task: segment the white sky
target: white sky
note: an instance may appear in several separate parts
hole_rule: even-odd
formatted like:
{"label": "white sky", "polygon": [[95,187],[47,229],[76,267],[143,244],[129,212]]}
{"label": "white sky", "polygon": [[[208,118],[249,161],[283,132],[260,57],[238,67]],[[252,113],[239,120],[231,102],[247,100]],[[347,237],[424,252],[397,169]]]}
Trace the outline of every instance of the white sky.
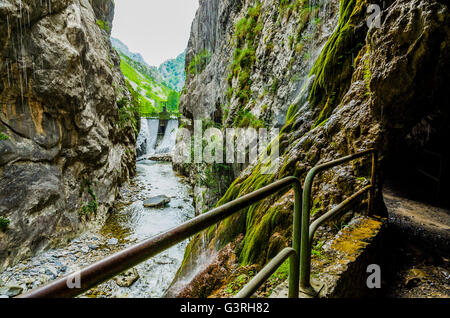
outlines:
{"label": "white sky", "polygon": [[115,13],[112,31],[112,36],[120,40],[129,47],[130,52],[140,53],[149,65],[158,66],[165,61],[176,57],[186,49],[189,38],[191,25],[198,7],[199,0],[115,0]]}

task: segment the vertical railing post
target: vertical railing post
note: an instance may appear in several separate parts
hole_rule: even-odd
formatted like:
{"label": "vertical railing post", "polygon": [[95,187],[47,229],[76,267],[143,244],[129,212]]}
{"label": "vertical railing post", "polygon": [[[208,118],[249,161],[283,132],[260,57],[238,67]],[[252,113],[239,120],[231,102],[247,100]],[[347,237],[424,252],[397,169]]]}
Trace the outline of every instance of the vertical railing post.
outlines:
{"label": "vertical railing post", "polygon": [[305,180],[303,192],[302,209],[302,218],[301,222],[302,226],[301,232],[300,263],[300,287],[303,291],[307,291],[312,289],[310,282],[310,263],[311,255],[309,237],[310,209],[310,200],[312,189],[312,185],[315,173],[314,167],[307,176]]}
{"label": "vertical railing post", "polygon": [[371,180],[371,185],[372,187],[369,193],[369,209],[368,214],[371,215],[374,213],[374,207],[375,199],[377,188],[376,178],[377,174],[377,165],[378,159],[377,152],[375,151],[373,152],[372,153],[372,159]]}
{"label": "vertical railing post", "polygon": [[298,298],[299,294],[299,286],[300,264],[300,253],[301,231],[301,206],[302,192],[301,187],[299,182],[295,182],[293,186],[294,188],[294,205],[293,228],[293,246],[292,246],[296,253],[290,257],[289,282],[289,298]]}
{"label": "vertical railing post", "polygon": [[310,241],[309,229],[311,205],[311,197],[313,181],[317,173],[323,170],[331,167],[363,156],[371,152],[372,155],[372,171],[369,204],[369,209],[373,209],[375,199],[376,189],[377,164],[378,160],[377,152],[374,150],[370,150],[365,152],[346,157],[324,164],[317,166],[310,170],[305,180],[303,190],[302,213],[301,247],[300,262],[300,288],[302,292],[312,295],[317,294],[311,284],[310,276],[311,268],[311,261],[312,237]]}

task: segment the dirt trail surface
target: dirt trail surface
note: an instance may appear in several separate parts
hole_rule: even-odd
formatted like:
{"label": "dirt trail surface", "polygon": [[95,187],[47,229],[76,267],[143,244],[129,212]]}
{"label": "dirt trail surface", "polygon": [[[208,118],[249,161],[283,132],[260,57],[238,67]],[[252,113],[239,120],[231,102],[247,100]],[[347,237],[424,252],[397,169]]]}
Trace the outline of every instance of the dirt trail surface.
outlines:
{"label": "dirt trail surface", "polygon": [[385,296],[397,298],[450,298],[450,250],[449,246],[450,230],[450,210],[415,201],[401,196],[393,188],[386,187],[383,193],[389,216],[389,233],[387,238],[385,263],[384,267],[388,269],[385,278],[385,288],[383,288]]}

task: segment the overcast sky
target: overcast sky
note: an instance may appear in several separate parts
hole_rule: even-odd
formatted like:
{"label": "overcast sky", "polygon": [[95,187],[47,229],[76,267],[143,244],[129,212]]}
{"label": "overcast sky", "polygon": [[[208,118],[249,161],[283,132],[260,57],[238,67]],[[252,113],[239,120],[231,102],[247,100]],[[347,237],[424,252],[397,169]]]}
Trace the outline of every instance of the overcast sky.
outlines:
{"label": "overcast sky", "polygon": [[189,38],[191,25],[198,7],[198,0],[115,0],[115,15],[113,23],[112,36],[119,39],[128,46],[131,52],[140,53],[149,65],[158,66],[163,62],[169,59],[174,58],[184,51],[187,46]]}

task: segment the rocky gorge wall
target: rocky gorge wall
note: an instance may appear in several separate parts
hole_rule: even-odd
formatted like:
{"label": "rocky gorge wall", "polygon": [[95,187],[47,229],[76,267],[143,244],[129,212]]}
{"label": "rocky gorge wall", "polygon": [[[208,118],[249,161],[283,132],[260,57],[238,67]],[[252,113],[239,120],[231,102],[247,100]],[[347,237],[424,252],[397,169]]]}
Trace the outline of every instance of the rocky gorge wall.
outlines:
{"label": "rocky gorge wall", "polygon": [[[205,1],[200,2],[187,53],[187,67],[197,64],[196,72],[189,74],[180,107],[188,126],[192,119],[209,118],[223,127],[263,126],[280,128],[280,166],[273,175],[261,175],[261,163],[255,162],[240,172],[217,205],[221,205],[287,176],[296,176],[303,182],[309,170],[317,164],[370,148],[376,148],[380,154],[378,184],[382,185],[386,165],[404,144],[421,145],[450,126],[448,112],[449,99],[445,87],[449,80],[450,34],[448,4],[439,0],[401,0],[380,2],[363,0],[309,1]],[[184,261],[168,295],[205,297],[234,282],[231,273],[252,273],[266,263],[283,248],[291,244],[293,193],[289,191],[275,195],[241,212],[194,238],[187,248]],[[367,161],[358,161],[321,174],[315,183],[312,216],[313,220],[369,182],[370,167]],[[190,277],[205,253],[218,256],[212,261],[214,268],[200,273],[193,281],[204,281],[209,272],[218,271],[223,277],[201,286],[194,283],[183,289],[184,277]],[[377,4],[381,9],[380,25],[366,23],[371,14],[367,10],[370,4]],[[315,238],[323,241],[333,236],[333,231],[323,227]],[[377,213],[383,214],[384,204],[379,190],[377,196]],[[353,214],[366,213],[366,205],[352,208]]]}
{"label": "rocky gorge wall", "polygon": [[[186,65],[187,81],[180,102],[180,110],[184,116],[186,127],[192,129],[193,120],[203,120],[205,127],[215,126],[223,130],[230,127],[247,128],[276,128],[281,129],[286,121],[289,106],[295,102],[308,85],[308,73],[326,41],[332,33],[338,18],[339,8],[338,1],[326,1],[320,6],[314,2],[308,3],[300,1],[283,2],[273,1],[209,1],[202,1],[192,26],[187,52]],[[203,165],[196,165],[185,168],[176,165],[177,169],[191,176],[194,186],[197,213],[201,213],[215,205],[231,182],[247,167],[248,163],[230,165],[229,169],[214,171],[221,183],[218,192],[213,185],[198,181],[198,176],[204,175],[208,168]],[[232,181],[222,181],[226,178]]]}
{"label": "rocky gorge wall", "polygon": [[135,174],[136,151],[135,146],[139,123],[139,118],[134,110],[131,97],[120,69],[120,59],[111,46],[109,38],[114,14],[114,2],[110,0],[50,0],[46,1],[16,0],[4,0],[0,4],[0,215],[3,226],[0,230],[0,269],[10,265],[43,249],[61,242],[83,230],[98,226],[103,223],[118,193],[118,187]]}

